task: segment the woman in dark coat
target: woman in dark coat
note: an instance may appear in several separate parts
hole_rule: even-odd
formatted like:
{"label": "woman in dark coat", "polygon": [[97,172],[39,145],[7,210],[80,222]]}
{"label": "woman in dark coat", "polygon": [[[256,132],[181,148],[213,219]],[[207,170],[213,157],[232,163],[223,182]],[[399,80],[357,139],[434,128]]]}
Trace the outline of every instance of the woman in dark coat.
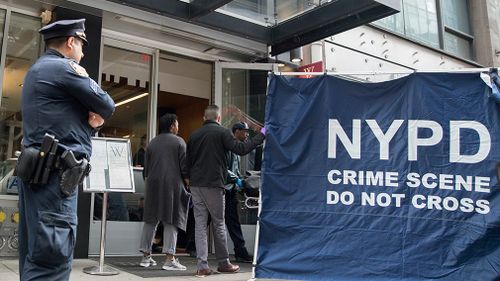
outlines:
{"label": "woman in dark coat", "polygon": [[186,189],[187,173],[185,160],[186,152],[186,145],[183,139],[177,136],[178,128],[177,116],[173,114],[166,114],[160,118],[160,134],[153,139],[147,147],[144,168],[144,175],[146,179],[146,192],[144,208],[144,224],[141,241],[141,250],[144,255],[139,266],[148,267],[157,263],[151,258],[152,242],[158,223],[162,222],[164,226],[163,248],[162,252],[166,254],[165,262],[162,268],[166,270],[186,270],[186,267],[179,263],[175,256],[178,229],[185,230],[186,226],[188,211],[189,194]]}

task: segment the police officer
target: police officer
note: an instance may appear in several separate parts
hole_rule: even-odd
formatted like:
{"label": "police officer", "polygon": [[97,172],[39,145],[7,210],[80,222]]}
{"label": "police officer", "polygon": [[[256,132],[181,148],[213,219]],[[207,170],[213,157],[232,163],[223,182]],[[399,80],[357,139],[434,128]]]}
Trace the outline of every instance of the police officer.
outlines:
{"label": "police officer", "polygon": [[[61,20],[48,25],[39,30],[44,38],[47,50],[28,71],[23,85],[22,96],[23,142],[24,151],[34,148],[41,149],[45,134],[53,135],[59,142],[57,149],[57,158],[63,153],[71,150],[77,160],[89,159],[91,152],[91,136],[96,128],[103,125],[104,119],[110,118],[116,106],[110,96],[104,92],[79,64],[83,56],[82,47],[87,44],[84,25],[85,19],[78,20]],[[30,181],[24,181],[20,184],[19,197],[20,220],[19,227],[19,269],[21,280],[47,280],[56,281],[69,279],[76,236],[77,217],[76,213],[77,201],[77,184],[63,192],[61,188],[64,176],[64,169],[55,165],[46,182],[35,184]],[[48,170],[53,167],[43,167]]]}

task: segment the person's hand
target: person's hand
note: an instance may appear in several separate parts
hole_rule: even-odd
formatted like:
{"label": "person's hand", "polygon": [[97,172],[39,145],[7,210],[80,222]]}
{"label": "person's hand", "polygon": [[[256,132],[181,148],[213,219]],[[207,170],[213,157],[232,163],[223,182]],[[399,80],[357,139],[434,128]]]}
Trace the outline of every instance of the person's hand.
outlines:
{"label": "person's hand", "polygon": [[92,128],[96,128],[102,126],[104,123],[104,119],[98,114],[93,112],[89,112],[88,122],[89,124]]}
{"label": "person's hand", "polygon": [[256,133],[262,132],[261,131],[262,127],[256,124],[249,123],[249,127]]}

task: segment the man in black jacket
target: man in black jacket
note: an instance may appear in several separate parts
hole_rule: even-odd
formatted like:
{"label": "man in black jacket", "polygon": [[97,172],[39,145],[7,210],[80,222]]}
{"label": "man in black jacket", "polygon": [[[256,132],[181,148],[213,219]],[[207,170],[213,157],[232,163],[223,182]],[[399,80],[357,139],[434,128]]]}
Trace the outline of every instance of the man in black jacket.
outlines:
{"label": "man in black jacket", "polygon": [[[237,194],[240,189],[243,188],[243,178],[240,163],[241,159],[240,156],[231,152],[228,161],[228,175],[225,187],[226,191],[225,196],[225,220],[228,231],[234,246],[234,253],[237,262],[251,263],[253,261],[253,257],[248,252],[246,248],[241,226],[239,219],[238,206],[239,206]],[[233,125],[232,132],[235,138],[241,141],[247,140],[249,136],[249,127],[247,123],[243,122],[238,122]]]}
{"label": "man in black jacket", "polygon": [[254,128],[257,133],[252,139],[244,142],[235,139],[229,130],[220,125],[220,111],[217,105],[209,105],[205,111],[203,126],[197,130],[191,135],[187,144],[187,159],[195,220],[195,239],[197,254],[197,276],[210,275],[212,272],[208,265],[207,220],[210,213],[214,234],[215,250],[218,266],[218,272],[233,273],[239,271],[239,266],[230,263],[227,247],[226,233],[224,215],[225,202],[224,191],[224,183],[227,177],[229,151],[239,155],[245,155],[262,143],[265,137],[260,132],[260,128]]}

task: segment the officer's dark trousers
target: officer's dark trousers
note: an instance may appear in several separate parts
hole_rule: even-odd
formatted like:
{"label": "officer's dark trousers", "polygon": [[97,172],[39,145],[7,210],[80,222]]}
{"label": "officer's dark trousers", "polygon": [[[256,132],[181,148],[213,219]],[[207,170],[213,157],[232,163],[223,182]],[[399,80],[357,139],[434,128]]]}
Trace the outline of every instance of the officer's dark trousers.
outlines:
{"label": "officer's dark trousers", "polygon": [[226,226],[232,241],[234,245],[235,256],[244,257],[249,256],[245,247],[245,241],[243,236],[240,221],[239,223],[238,209],[237,192],[235,188],[230,190],[226,190],[225,197],[226,204],[225,207],[225,220]]}
{"label": "officer's dark trousers", "polygon": [[60,178],[58,172],[52,172],[48,184],[38,187],[35,191],[28,183],[20,183],[19,190],[19,210],[20,214],[19,231],[19,270],[22,281],[34,280],[55,281],[69,280],[74,247],[76,240],[76,232],[77,218],[76,214],[77,198],[77,191],[69,197],[63,197],[59,185]]}

